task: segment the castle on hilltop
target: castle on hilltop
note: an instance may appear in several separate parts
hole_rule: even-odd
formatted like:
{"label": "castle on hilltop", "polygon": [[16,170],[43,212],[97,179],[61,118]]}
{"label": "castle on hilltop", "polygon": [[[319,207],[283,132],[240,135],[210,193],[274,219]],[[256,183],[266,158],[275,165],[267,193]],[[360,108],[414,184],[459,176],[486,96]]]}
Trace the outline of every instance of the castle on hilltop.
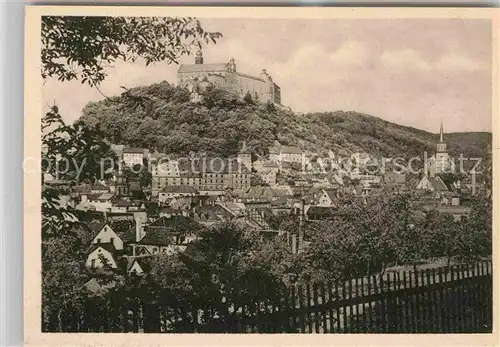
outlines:
{"label": "castle on hilltop", "polygon": [[259,77],[241,73],[237,71],[235,61],[232,57],[228,63],[204,64],[202,51],[197,51],[194,64],[182,64],[178,71],[178,86],[187,88],[191,93],[191,102],[201,101],[201,94],[208,88],[212,87],[219,88],[234,92],[243,98],[249,95],[256,102],[270,102],[281,105],[281,89],[272,79],[270,75],[263,69]]}
{"label": "castle on hilltop", "polygon": [[437,175],[447,173],[451,173],[455,172],[455,165],[453,159],[449,154],[447,150],[447,145],[444,139],[443,123],[441,122],[439,137],[439,141],[436,146],[436,153],[428,159],[427,163],[426,174],[431,177],[435,177]]}

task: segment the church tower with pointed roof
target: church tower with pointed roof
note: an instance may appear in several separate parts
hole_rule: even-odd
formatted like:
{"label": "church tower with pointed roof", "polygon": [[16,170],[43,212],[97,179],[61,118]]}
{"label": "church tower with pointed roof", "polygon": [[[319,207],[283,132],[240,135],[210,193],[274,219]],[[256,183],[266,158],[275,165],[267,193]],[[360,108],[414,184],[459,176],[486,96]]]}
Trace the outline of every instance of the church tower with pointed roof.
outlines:
{"label": "church tower with pointed roof", "polygon": [[449,155],[447,151],[447,145],[444,138],[443,122],[441,121],[439,137],[439,141],[436,145],[436,151],[435,155],[430,158],[428,164],[430,176],[433,177],[438,174],[449,173],[454,172],[454,163],[452,159]]}
{"label": "church tower with pointed roof", "polygon": [[437,153],[447,152],[446,145],[446,144],[444,141],[443,123],[441,119],[440,133],[440,137],[439,142],[437,145]]}

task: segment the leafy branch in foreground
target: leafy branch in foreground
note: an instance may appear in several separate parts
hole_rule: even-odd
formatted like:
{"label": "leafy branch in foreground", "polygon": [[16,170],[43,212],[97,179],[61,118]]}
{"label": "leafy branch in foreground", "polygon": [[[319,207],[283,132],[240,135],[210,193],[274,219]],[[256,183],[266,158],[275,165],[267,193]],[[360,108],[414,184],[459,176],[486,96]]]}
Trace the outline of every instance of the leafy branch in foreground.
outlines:
{"label": "leafy branch in foreground", "polygon": [[204,44],[214,43],[223,35],[217,32],[206,32],[201,26],[200,22],[194,18],[188,17],[177,18],[171,17],[108,17],[44,16],[42,20],[42,67],[41,72],[43,78],[54,77],[61,81],[80,80],[93,86],[99,85],[106,77],[105,68],[111,66],[118,60],[133,62],[142,57],[147,65],[165,60],[167,64],[176,63],[182,55],[189,54],[194,47],[200,47]]}
{"label": "leafy branch in foreground", "polygon": [[[116,163],[116,156],[98,130],[91,130],[80,123],[72,125],[66,125],[59,113],[57,106],[53,106],[42,119],[42,144],[44,151],[42,155],[42,172],[51,174],[56,179],[62,179],[74,183],[86,182],[93,183],[97,180],[111,178]],[[70,228],[77,220],[70,208],[62,203],[60,189],[48,187],[44,187],[42,191],[42,233],[46,235]]]}

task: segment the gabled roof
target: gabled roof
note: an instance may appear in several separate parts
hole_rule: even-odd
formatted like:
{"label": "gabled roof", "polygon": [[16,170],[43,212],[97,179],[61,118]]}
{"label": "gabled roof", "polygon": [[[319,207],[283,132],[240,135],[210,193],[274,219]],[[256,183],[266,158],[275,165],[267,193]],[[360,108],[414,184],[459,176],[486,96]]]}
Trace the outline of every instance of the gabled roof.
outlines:
{"label": "gabled roof", "polygon": [[267,221],[268,221],[275,216],[274,215],[271,208],[265,207],[256,207],[254,210],[257,212]]}
{"label": "gabled roof", "polygon": [[182,73],[203,72],[222,72],[227,71],[227,63],[213,63],[211,64],[182,64],[179,69],[177,73]]}
{"label": "gabled roof", "polygon": [[337,195],[338,191],[335,189],[323,189],[323,192],[331,199],[329,200],[336,201],[337,199]]}
{"label": "gabled roof", "polygon": [[100,243],[92,244],[88,250],[87,254],[88,253],[89,254],[95,251],[96,249],[101,248],[111,253],[111,254],[115,254],[117,251],[113,244],[114,243],[108,242],[110,243]]}
{"label": "gabled roof", "polygon": [[118,207],[128,207],[133,204],[129,201],[122,199],[121,199],[117,201],[115,205]]}
{"label": "gabled roof", "polygon": [[85,223],[88,227],[94,234],[95,235],[101,231],[102,229],[107,223],[103,221],[92,221],[92,222]]}
{"label": "gabled roof", "polygon": [[116,196],[112,193],[104,193],[100,194],[93,194],[87,198],[90,200],[94,200],[105,201],[111,200]]}
{"label": "gabled roof", "polygon": [[168,217],[161,217],[156,221],[145,227],[146,234],[139,242],[140,244],[147,245],[167,245],[171,244],[175,236],[190,234],[198,231],[202,229],[201,225],[191,218],[180,215]]}
{"label": "gabled roof", "polygon": [[212,206],[201,206],[195,207],[193,212],[195,217],[203,219],[204,218],[215,220],[223,221],[231,219],[235,216],[226,209],[220,205],[217,204]]}
{"label": "gabled roof", "polygon": [[277,162],[275,161],[267,161],[263,163],[262,167],[269,168],[279,168],[279,166]]}
{"label": "gabled roof", "polygon": [[447,191],[449,190],[445,183],[438,177],[428,177],[428,179],[432,186],[436,191]]}
{"label": "gabled roof", "polygon": [[136,240],[136,228],[134,227],[128,230],[124,231],[116,232],[116,233],[121,240],[125,243],[134,243]]}
{"label": "gabled roof", "polygon": [[335,214],[335,208],[331,207],[315,206],[310,206],[308,210],[307,211],[307,215],[317,215],[330,216]]}
{"label": "gabled roof", "polygon": [[140,148],[124,148],[122,152],[123,154],[128,153],[137,153],[144,154],[145,150],[146,149]]}
{"label": "gabled roof", "polygon": [[170,214],[172,215],[177,214],[181,214],[182,212],[182,210],[180,209],[176,209],[170,206],[163,206],[158,209],[158,214]]}
{"label": "gabled roof", "polygon": [[251,186],[245,193],[242,198],[247,199],[257,199],[269,201],[274,197],[279,196],[283,196],[284,194],[279,190],[264,186]]}
{"label": "gabled roof", "polygon": [[149,256],[128,256],[125,258],[124,256],[124,261],[119,265],[124,266],[126,266],[126,271],[129,272],[134,264],[137,263],[141,268],[144,272],[149,272],[151,268],[151,262],[153,258]]}
{"label": "gabled roof", "polygon": [[282,196],[272,201],[271,202],[271,206],[276,207],[289,207],[289,197],[287,196]]}

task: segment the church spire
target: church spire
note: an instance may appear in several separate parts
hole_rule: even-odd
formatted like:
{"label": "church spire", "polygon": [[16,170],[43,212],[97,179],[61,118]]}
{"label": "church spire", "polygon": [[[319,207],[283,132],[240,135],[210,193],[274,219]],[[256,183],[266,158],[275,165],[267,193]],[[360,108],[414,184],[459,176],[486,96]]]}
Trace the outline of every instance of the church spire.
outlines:
{"label": "church spire", "polygon": [[444,141],[443,126],[442,118],[441,117],[440,133],[440,142],[443,143]]}
{"label": "church spire", "polygon": [[446,143],[444,142],[444,138],[443,123],[441,118],[440,132],[440,136],[439,141],[437,145],[437,152],[442,152],[440,153],[446,152]]}

